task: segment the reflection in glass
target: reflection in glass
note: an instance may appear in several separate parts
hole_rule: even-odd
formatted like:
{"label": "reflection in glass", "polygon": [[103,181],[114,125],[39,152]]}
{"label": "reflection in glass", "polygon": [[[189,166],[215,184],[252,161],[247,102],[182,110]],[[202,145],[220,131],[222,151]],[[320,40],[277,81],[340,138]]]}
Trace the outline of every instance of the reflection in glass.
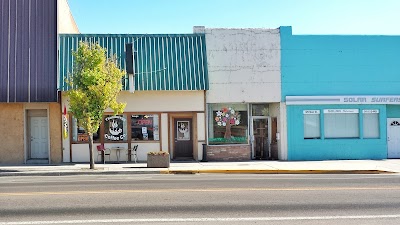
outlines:
{"label": "reflection in glass", "polygon": [[[88,136],[86,133],[85,129],[82,127],[78,126],[78,122],[76,118],[73,117],[72,122],[72,138],[74,142],[87,142],[88,140]],[[93,133],[93,141],[95,142],[99,142],[100,140],[100,126],[97,131],[98,132]]]}
{"label": "reflection in glass", "polygon": [[158,116],[159,115],[156,114],[152,115],[132,115],[131,118],[131,130],[132,140],[159,140],[159,121]]}

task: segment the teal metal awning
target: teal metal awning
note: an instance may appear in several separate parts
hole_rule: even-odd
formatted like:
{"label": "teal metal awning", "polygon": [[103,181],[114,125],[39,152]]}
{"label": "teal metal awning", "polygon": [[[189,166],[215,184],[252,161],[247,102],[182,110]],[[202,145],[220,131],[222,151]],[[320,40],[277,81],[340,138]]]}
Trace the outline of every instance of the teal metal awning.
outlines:
{"label": "teal metal awning", "polygon": [[[205,37],[204,34],[146,34],[142,35],[138,34],[60,34],[60,39],[59,43],[60,55],[59,72],[60,70],[59,90],[65,91],[69,89],[68,85],[65,82],[66,78],[73,72],[74,62],[72,52],[77,50],[80,41],[84,41],[94,43],[96,42],[106,49],[108,55],[117,55],[119,65],[121,69],[125,70],[125,44],[132,43],[135,53],[135,90],[143,91],[146,90],[208,90],[208,76]],[[123,81],[123,90],[129,90],[128,74]]]}

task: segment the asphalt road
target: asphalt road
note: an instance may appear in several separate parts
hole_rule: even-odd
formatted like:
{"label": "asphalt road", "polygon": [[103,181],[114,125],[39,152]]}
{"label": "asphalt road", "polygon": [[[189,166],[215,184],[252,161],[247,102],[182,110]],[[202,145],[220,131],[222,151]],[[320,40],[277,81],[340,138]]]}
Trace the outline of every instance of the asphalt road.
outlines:
{"label": "asphalt road", "polygon": [[189,174],[187,175],[123,175],[43,177],[0,177],[0,225],[23,224],[165,224],[333,224],[386,224],[400,224],[400,174],[388,175],[281,175]]}

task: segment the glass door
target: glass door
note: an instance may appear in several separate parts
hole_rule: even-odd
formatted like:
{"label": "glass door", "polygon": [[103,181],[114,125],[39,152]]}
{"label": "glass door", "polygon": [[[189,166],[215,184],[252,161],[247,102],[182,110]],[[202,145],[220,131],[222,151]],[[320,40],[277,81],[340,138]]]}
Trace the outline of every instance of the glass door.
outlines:
{"label": "glass door", "polygon": [[270,138],[269,117],[253,117],[252,120],[252,130],[251,139],[252,147],[253,159],[269,159],[270,157]]}

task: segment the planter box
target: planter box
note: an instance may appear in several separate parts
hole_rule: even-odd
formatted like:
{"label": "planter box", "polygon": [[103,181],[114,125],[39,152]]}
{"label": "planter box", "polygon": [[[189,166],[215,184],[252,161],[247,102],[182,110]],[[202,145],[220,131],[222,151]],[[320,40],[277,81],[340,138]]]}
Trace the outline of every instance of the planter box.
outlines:
{"label": "planter box", "polygon": [[147,155],[147,167],[152,168],[169,168],[170,164],[170,156],[169,154],[167,155]]}

